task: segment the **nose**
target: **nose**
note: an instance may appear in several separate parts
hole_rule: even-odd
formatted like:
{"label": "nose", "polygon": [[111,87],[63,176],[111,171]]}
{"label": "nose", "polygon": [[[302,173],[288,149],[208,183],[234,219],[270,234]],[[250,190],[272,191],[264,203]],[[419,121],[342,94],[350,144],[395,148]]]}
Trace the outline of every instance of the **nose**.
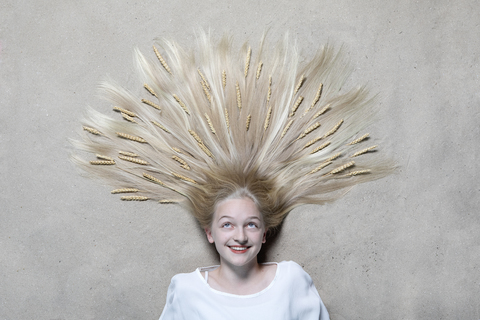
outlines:
{"label": "nose", "polygon": [[243,228],[238,228],[235,233],[234,236],[233,240],[239,243],[242,244],[246,243],[248,239],[246,234]]}

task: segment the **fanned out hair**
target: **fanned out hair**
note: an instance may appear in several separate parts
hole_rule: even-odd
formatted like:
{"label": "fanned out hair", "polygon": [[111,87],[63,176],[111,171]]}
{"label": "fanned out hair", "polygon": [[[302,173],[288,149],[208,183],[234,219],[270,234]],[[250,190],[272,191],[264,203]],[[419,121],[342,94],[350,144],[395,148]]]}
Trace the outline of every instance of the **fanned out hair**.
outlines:
{"label": "fanned out hair", "polygon": [[87,162],[74,155],[73,160],[94,176],[101,178],[117,188],[111,193],[120,193],[122,200],[155,200],[161,203],[179,203],[185,206],[204,227],[210,226],[217,202],[236,195],[247,196],[253,199],[263,216],[266,228],[277,227],[292,209],[303,204],[320,204],[337,199],[356,184],[384,177],[394,169],[393,163],[381,155],[365,128],[374,120],[373,100],[363,86],[346,92],[339,91],[350,72],[344,57],[330,46],[326,46],[304,65],[299,65],[299,56],[295,48],[288,45],[287,37],[272,50],[264,49],[264,36],[256,50],[245,43],[238,53],[233,51],[231,37],[224,37],[216,43],[209,35],[201,33],[195,52],[186,51],[176,43],[164,40],[154,45],[152,54],[148,57],[135,50],[136,59],[145,90],[142,96],[138,97],[117,85],[106,83],[101,86],[114,107],[111,117],[90,109],[84,122],[82,140],[73,142],[76,148],[91,153],[96,159]]}

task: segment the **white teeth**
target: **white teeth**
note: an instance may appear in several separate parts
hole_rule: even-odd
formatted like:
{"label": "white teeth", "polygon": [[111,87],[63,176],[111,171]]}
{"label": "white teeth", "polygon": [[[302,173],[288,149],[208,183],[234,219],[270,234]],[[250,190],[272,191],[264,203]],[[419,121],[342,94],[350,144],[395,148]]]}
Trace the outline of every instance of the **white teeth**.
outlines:
{"label": "white teeth", "polygon": [[229,247],[232,249],[238,251],[246,250],[248,248],[246,247]]}

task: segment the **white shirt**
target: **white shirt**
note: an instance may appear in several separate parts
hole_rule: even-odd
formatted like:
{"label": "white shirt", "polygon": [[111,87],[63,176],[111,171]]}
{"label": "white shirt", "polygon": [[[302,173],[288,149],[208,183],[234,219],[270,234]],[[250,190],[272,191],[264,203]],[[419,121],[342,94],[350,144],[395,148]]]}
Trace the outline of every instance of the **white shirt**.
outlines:
{"label": "white shirt", "polygon": [[297,319],[306,320],[329,320],[329,315],[316,289],[310,276],[296,263],[292,261],[284,261],[277,264],[275,277],[268,287],[257,293],[248,295],[238,295],[222,292],[211,288],[200,272],[213,270],[219,266],[196,269],[193,273],[175,275],[172,279],[168,290],[166,304],[159,320],[191,320],[195,319],[228,320],[260,319],[291,320]]}

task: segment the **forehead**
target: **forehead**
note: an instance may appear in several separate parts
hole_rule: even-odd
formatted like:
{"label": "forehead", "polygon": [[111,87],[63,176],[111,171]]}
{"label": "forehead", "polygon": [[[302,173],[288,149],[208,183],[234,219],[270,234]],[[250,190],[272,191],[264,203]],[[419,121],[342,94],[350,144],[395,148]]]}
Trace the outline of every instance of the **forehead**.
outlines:
{"label": "forehead", "polygon": [[261,220],[263,220],[260,212],[255,204],[251,199],[247,197],[247,198],[234,199],[230,199],[222,201],[218,204],[214,214],[214,220],[219,220],[224,216],[228,216],[237,219],[256,217]]}

